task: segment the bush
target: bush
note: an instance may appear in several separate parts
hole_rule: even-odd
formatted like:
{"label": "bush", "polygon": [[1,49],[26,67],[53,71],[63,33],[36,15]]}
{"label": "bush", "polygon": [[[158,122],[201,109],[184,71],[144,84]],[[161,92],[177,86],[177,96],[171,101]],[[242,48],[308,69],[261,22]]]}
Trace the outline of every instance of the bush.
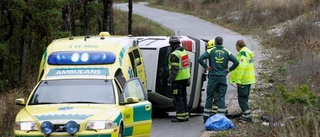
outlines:
{"label": "bush", "polygon": [[303,104],[309,106],[315,106],[318,102],[318,98],[315,94],[314,92],[310,91],[308,86],[307,85],[303,85],[298,87],[292,91],[291,92],[287,90],[284,86],[280,86],[279,89],[281,92],[282,97],[286,102],[294,104],[296,103]]}

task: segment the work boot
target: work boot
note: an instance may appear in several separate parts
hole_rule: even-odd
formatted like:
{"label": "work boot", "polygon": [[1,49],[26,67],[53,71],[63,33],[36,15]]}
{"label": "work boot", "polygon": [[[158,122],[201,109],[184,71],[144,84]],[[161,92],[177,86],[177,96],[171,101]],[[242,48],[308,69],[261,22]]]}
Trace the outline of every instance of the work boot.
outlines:
{"label": "work boot", "polygon": [[186,111],[185,116],[186,121],[189,121],[189,118],[190,114],[191,113],[187,112]]}
{"label": "work boot", "polygon": [[248,118],[241,116],[237,119],[241,122],[250,123],[254,122],[253,121],[252,118]]}
{"label": "work boot", "polygon": [[171,122],[186,122],[188,120],[184,119],[175,119],[171,120]]}
{"label": "work boot", "polygon": [[209,117],[204,116],[203,118],[204,122],[205,124],[206,122]]}

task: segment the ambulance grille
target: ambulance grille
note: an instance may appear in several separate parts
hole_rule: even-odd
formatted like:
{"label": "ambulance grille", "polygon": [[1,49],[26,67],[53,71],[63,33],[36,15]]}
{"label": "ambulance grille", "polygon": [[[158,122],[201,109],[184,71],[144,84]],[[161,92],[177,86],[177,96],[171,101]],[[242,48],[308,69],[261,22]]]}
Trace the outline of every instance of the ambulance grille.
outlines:
{"label": "ambulance grille", "polygon": [[[53,128],[53,132],[67,132],[66,129],[66,124],[54,124]],[[77,126],[79,127],[79,125]],[[78,129],[79,129],[80,128],[78,128]]]}

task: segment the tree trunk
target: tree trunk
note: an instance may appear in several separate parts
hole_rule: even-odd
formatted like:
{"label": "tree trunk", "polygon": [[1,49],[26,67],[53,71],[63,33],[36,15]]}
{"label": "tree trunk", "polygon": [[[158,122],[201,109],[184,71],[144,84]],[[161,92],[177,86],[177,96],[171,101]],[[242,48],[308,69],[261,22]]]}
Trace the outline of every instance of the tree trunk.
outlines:
{"label": "tree trunk", "polygon": [[[19,74],[19,84],[25,83],[26,79],[27,79],[26,74],[27,70],[26,65],[27,56],[28,48],[28,43],[24,36],[21,36],[20,43],[20,66],[19,71],[20,69]],[[26,28],[29,22],[29,18],[27,14],[26,13],[23,17],[23,20],[21,28],[22,31]]]}
{"label": "tree trunk", "polygon": [[3,68],[4,64],[3,66],[4,62],[4,61],[2,57],[0,55],[0,74],[3,73]]}
{"label": "tree trunk", "polygon": [[103,22],[103,26],[102,31],[107,31],[111,34],[114,34],[113,23],[113,0],[102,0],[104,8]]}
{"label": "tree trunk", "polygon": [[[6,41],[10,39],[13,34],[14,27],[14,23],[12,19],[11,14],[12,12],[2,5],[0,5],[0,13],[1,11],[0,15],[2,14],[3,13],[5,16],[9,24],[9,31],[8,31],[6,36],[4,37],[4,41]],[[2,27],[7,27],[6,25]],[[0,20],[1,20],[1,16],[0,16]]]}
{"label": "tree trunk", "polygon": [[132,4],[132,0],[129,0],[129,7],[128,5],[129,10],[128,15],[128,34],[131,34],[132,36],[132,13],[133,9],[131,8],[133,8]]}
{"label": "tree trunk", "polygon": [[84,20],[84,29],[85,27],[84,33],[87,37],[88,34],[88,22],[89,22],[88,18],[88,14],[87,7],[88,1],[85,1],[84,6],[84,15],[85,13]]}
{"label": "tree trunk", "polygon": [[[63,7],[62,10],[62,17],[63,21],[62,28],[63,31],[67,31],[71,32],[72,28],[71,27],[71,13],[72,3],[69,3],[69,4]],[[71,33],[70,35],[72,36],[73,34]]]}

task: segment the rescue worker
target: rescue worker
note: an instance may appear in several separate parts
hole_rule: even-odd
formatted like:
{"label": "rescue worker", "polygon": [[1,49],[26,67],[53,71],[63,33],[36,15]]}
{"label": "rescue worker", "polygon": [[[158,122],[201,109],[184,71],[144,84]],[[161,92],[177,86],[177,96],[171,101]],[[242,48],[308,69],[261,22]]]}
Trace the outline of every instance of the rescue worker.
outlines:
{"label": "rescue worker", "polygon": [[[213,115],[217,113],[218,107],[218,102],[217,104],[218,100],[218,96],[217,92],[215,92],[213,98],[212,110],[212,114],[210,115]],[[215,39],[212,39],[208,41],[207,50],[207,52],[210,52],[213,47],[214,49],[215,45]]]}
{"label": "rescue worker", "polygon": [[169,40],[169,43],[172,49],[168,59],[169,71],[168,83],[172,86],[173,102],[176,108],[176,119],[173,119],[172,122],[183,122],[188,121],[189,117],[189,113],[187,101],[187,88],[190,84],[190,68],[188,55],[186,51],[183,47],[180,46],[181,42],[180,43],[180,38],[176,36],[172,36]]}
{"label": "rescue worker", "polygon": [[[205,69],[209,71],[208,75],[209,77],[207,89],[207,94],[204,111],[203,115],[204,123],[212,114],[212,103],[215,92],[216,93],[218,94],[218,108],[217,113],[220,114],[225,115],[226,111],[225,100],[225,96],[227,89],[228,85],[227,84],[226,76],[229,72],[234,70],[238,65],[239,63],[236,58],[232,54],[230,51],[223,47],[223,38],[219,36],[215,38],[215,48],[213,48],[209,51],[202,54],[198,59],[198,61],[202,67],[207,68]],[[228,64],[230,60],[233,64],[228,70]],[[209,65],[207,65],[204,61],[205,59],[209,59]]]}
{"label": "rescue worker", "polygon": [[248,104],[250,89],[251,89],[251,85],[255,83],[256,82],[254,65],[253,61],[254,55],[254,53],[248,48],[243,40],[238,40],[236,43],[236,48],[238,52],[237,56],[236,57],[239,62],[239,66],[231,73],[230,78],[230,83],[233,84],[237,84],[238,102],[240,107],[242,111],[242,116],[240,116],[239,120],[242,121],[248,122],[252,122],[252,118],[251,111]]}
{"label": "rescue worker", "polygon": [[208,41],[207,50],[208,50],[214,47],[215,45],[215,41],[216,40],[212,39]]}

